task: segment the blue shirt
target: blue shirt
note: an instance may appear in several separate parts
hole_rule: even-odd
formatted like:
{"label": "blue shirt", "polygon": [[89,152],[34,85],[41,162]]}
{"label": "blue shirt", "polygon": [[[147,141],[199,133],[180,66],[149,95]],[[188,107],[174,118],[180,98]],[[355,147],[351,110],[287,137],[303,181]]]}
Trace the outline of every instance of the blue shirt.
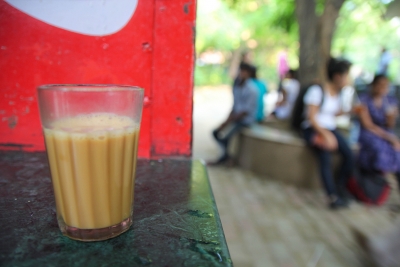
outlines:
{"label": "blue shirt", "polygon": [[248,79],[242,86],[238,85],[234,86],[233,91],[234,102],[232,112],[233,110],[233,114],[239,114],[246,111],[247,115],[239,122],[245,123],[244,124],[248,125],[254,122],[256,118],[256,116],[258,105],[258,90],[256,84],[252,80]]}
{"label": "blue shirt", "polygon": [[256,79],[252,79],[252,80],[256,86],[258,91],[258,101],[257,99],[258,106],[256,116],[256,120],[258,121],[262,121],[264,118],[264,96],[267,92],[267,87],[265,83],[260,80]]}

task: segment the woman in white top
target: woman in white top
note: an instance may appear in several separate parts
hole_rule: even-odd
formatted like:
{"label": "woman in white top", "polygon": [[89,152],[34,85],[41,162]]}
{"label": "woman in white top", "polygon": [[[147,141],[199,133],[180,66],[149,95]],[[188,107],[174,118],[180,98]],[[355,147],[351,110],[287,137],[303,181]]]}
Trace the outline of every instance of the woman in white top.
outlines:
{"label": "woman in white top", "polygon": [[284,80],[282,82],[282,100],[278,102],[275,111],[272,113],[277,119],[282,120],[289,119],[292,113],[292,110],[297,98],[298,94],[300,90],[300,84],[296,77],[296,71],[291,69],[286,75]]}
{"label": "woman in white top", "polygon": [[[347,206],[346,191],[345,189],[348,178],[352,175],[353,165],[353,157],[352,152],[346,141],[336,129],[336,117],[342,113],[341,109],[340,92],[348,83],[348,74],[351,63],[345,60],[339,60],[331,58],[327,67],[327,76],[328,80],[322,87],[318,85],[314,85],[308,88],[303,100],[305,105],[306,119],[302,124],[304,136],[307,142],[313,149],[319,161],[320,172],[323,184],[330,201],[330,208],[338,208]],[[342,162],[337,183],[336,185],[331,167],[331,155],[333,151],[338,151],[342,158]]]}

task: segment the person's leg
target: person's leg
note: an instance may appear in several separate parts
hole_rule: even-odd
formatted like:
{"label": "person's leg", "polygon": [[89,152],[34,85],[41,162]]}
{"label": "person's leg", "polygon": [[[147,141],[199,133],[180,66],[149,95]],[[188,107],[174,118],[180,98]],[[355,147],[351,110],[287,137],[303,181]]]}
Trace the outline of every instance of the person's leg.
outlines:
{"label": "person's leg", "polygon": [[336,194],[336,190],[332,173],[331,162],[331,152],[318,148],[312,145],[312,139],[315,134],[315,132],[312,128],[308,128],[303,131],[303,136],[306,141],[312,148],[317,158],[319,167],[320,175],[324,188],[328,196],[332,199]]}
{"label": "person's leg", "polygon": [[[245,127],[245,125],[241,123],[233,123],[233,124],[226,126],[228,127],[232,127],[228,129],[223,129],[219,131],[214,131],[213,134],[215,138],[221,146],[223,150],[222,156],[219,158],[217,162],[221,162],[225,161],[229,159],[228,148],[229,142],[230,140],[233,136],[235,134],[243,128]],[[228,130],[225,133],[224,130]],[[219,136],[222,134],[223,132],[223,136]]]}
{"label": "person's leg", "polygon": [[341,163],[338,180],[338,190],[343,192],[338,192],[341,194],[345,194],[346,192],[346,185],[348,180],[351,176],[353,174],[354,162],[354,157],[352,151],[350,147],[343,136],[336,130],[333,132],[337,140],[338,144],[338,150],[341,156]]}
{"label": "person's leg", "polygon": [[216,129],[212,132],[212,134],[213,136],[218,143],[221,143],[221,141],[219,137],[219,134],[220,130]]}
{"label": "person's leg", "polygon": [[331,165],[331,152],[312,146],[312,139],[315,133],[313,129],[309,128],[303,131],[303,135],[308,144],[312,147],[317,157],[319,165],[320,175],[322,182],[324,188],[329,198],[330,203],[330,207],[334,209],[347,206],[347,202],[343,200],[338,196],[337,191],[335,184],[332,170]]}
{"label": "person's leg", "polygon": [[226,154],[228,155],[228,150],[229,142],[233,136],[239,132],[239,131],[245,127],[246,127],[245,125],[239,122],[235,123],[234,123],[233,127],[227,132],[225,136],[222,140],[222,142],[225,147]]}
{"label": "person's leg", "polygon": [[223,162],[227,160],[228,158],[226,152],[226,146],[224,145],[224,141],[221,137],[220,139],[220,132],[223,130],[215,129],[212,133],[213,136],[217,142],[221,147],[223,151],[221,156],[214,162],[210,162],[210,164],[218,164]]}
{"label": "person's leg", "polygon": [[328,196],[332,199],[337,196],[334,180],[332,172],[331,163],[331,152],[317,148],[314,148],[315,153],[316,153],[319,165],[320,174],[324,188]]}
{"label": "person's leg", "polygon": [[348,206],[348,201],[345,193],[341,193],[344,191],[337,188],[336,187],[331,166],[331,154],[332,152],[320,149],[315,149],[319,160],[320,170],[323,185],[329,198],[329,204],[330,208],[334,209],[343,208]]}

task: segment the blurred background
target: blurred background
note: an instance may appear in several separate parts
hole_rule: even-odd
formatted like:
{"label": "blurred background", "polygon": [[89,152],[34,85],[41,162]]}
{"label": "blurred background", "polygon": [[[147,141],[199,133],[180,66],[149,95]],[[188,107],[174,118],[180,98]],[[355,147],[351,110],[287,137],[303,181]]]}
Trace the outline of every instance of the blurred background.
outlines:
{"label": "blurred background", "polygon": [[[300,266],[365,267],[371,262],[355,238],[355,232],[359,231],[369,236],[377,236],[391,228],[398,217],[399,195],[397,190],[392,190],[389,200],[385,205],[378,207],[354,203],[348,209],[332,212],[327,207],[322,188],[301,188],[293,184],[284,183],[285,178],[281,175],[274,177],[246,170],[240,167],[208,166],[208,172],[234,266],[296,267]],[[300,45],[299,40],[299,26],[296,16],[296,4],[308,1],[292,0],[197,0],[195,81],[193,122],[194,128],[193,157],[207,161],[215,159],[221,151],[210,134],[228,115],[232,106],[232,84],[243,56],[258,67],[258,77],[267,84],[268,94],[264,98],[266,115],[271,112],[278,98],[277,88],[279,83],[278,62],[282,54],[286,54],[289,67],[294,69],[299,68]],[[364,85],[369,84],[376,74],[383,47],[389,51],[392,58],[388,72],[392,86],[400,85],[400,1],[380,0],[345,0],[340,10],[332,40],[331,56],[347,58],[353,63],[350,74],[353,84],[357,81]],[[316,16],[322,15],[327,1],[316,0]],[[291,168],[290,159],[280,163],[283,168]],[[271,161],[260,159],[260,164],[269,165]],[[274,151],[266,152],[274,155]]]}
{"label": "blurred background", "polygon": [[[275,89],[278,82],[277,66],[279,54],[283,51],[287,50],[289,66],[294,69],[298,68],[299,42],[299,29],[295,14],[296,0],[283,1],[277,0],[199,0],[197,6],[197,21],[195,82],[195,86],[230,84],[232,75],[236,75],[237,66],[242,53],[249,52],[254,63],[259,69],[259,77],[267,82],[271,90]],[[390,66],[389,75],[394,83],[400,83],[400,18],[395,15],[400,12],[390,0],[346,0],[340,10],[340,15],[336,22],[336,30],[333,38],[331,54],[336,57],[345,57],[353,63],[353,78],[362,70],[368,75],[372,76],[376,70],[382,48],[386,48],[391,52],[393,59]],[[324,1],[316,1],[316,13],[322,13],[324,6]]]}

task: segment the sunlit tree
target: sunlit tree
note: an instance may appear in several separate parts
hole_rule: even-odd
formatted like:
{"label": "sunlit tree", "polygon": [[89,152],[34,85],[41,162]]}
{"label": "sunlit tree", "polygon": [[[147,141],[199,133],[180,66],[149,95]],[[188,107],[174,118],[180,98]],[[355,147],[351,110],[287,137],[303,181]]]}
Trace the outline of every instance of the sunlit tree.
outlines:
{"label": "sunlit tree", "polygon": [[[348,57],[356,66],[370,72],[375,72],[380,50],[384,46],[390,49],[394,57],[400,57],[400,19],[385,19],[386,6],[393,0],[240,0],[198,0],[197,50],[198,54],[209,49],[222,51],[227,59],[222,67],[213,66],[212,71],[219,70],[214,80],[228,73],[229,63],[233,61],[234,55],[240,55],[241,51],[250,50],[254,52],[254,63],[260,67],[260,76],[269,81],[277,81],[276,65],[278,52],[284,48],[288,48],[290,66],[296,68],[300,66],[301,82],[306,83],[317,78],[323,80],[323,72],[326,61],[330,55]],[[393,78],[400,67],[400,63],[394,60],[389,70]],[[206,80],[208,75],[202,75]]]}

